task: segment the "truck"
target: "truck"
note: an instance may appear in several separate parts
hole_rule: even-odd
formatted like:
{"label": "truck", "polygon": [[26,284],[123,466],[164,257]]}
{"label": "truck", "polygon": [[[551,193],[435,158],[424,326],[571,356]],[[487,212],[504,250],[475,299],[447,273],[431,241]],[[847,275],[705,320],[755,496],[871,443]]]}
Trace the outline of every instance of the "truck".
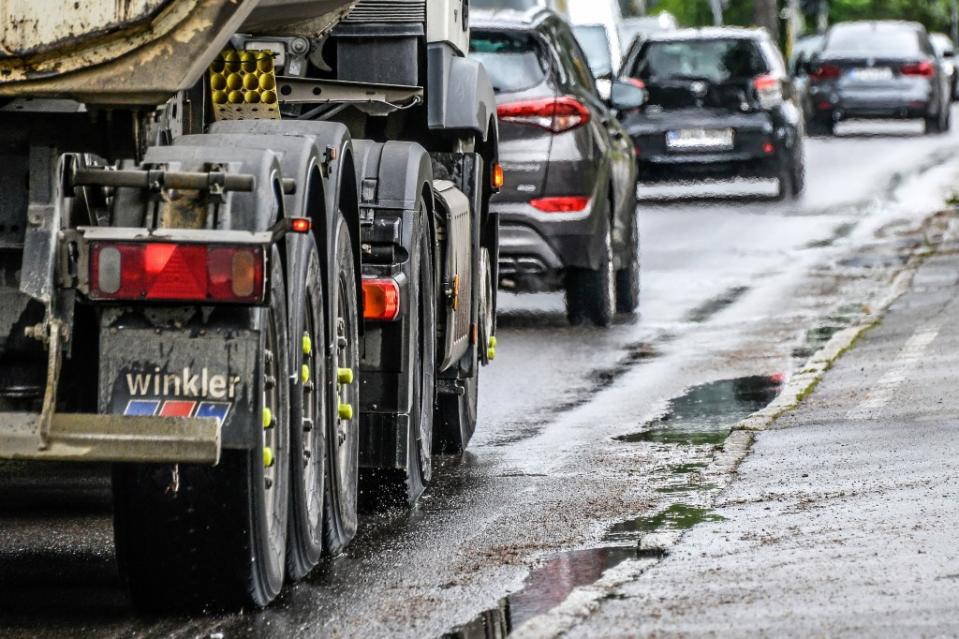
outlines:
{"label": "truck", "polygon": [[21,464],[108,463],[111,470],[117,563],[135,606],[146,609],[267,606],[287,582],[304,578],[325,556],[340,553],[355,537],[360,509],[414,503],[430,481],[436,456],[461,454],[476,427],[479,369],[494,359],[498,228],[487,202],[502,184],[493,91],[482,66],[467,58],[469,0],[126,0],[0,0],[3,16],[0,70],[0,458]]}

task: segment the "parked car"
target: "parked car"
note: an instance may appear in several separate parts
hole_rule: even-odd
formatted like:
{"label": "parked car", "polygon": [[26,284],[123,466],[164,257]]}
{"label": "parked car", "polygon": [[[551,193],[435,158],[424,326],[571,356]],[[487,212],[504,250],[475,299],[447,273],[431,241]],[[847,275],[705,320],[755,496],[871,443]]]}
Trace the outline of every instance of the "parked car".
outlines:
{"label": "parked car", "polygon": [[929,36],[935,52],[941,60],[943,69],[949,81],[949,85],[951,93],[951,99],[956,101],[957,95],[957,78],[959,78],[956,67],[956,58],[955,45],[950,36],[943,33],[934,33]]}
{"label": "parked car", "polygon": [[812,62],[809,69],[810,94],[816,112],[809,122],[810,134],[832,135],[835,123],[850,118],[923,119],[927,133],[942,133],[950,128],[951,88],[941,59],[937,55],[924,28],[919,23],[891,21],[862,21],[836,24],[828,30],[822,49]]}
{"label": "parked car", "polygon": [[794,91],[799,101],[803,113],[804,121],[808,122],[814,112],[813,106],[809,89],[809,63],[819,51],[824,40],[824,34],[816,34],[803,35],[795,42],[788,63],[788,70],[792,78]]}
{"label": "parked car", "polygon": [[804,188],[804,165],[801,112],[781,55],[765,30],[733,28],[706,28],[653,35],[625,61],[620,78],[646,88],[648,99],[643,108],[624,111],[619,114],[634,142],[640,181],[660,181],[723,177],[762,177],[779,179],[779,197],[798,196]]}
{"label": "parked car", "polygon": [[566,0],[567,18],[572,25],[575,36],[585,54],[601,96],[607,100],[610,96],[611,82],[620,68],[624,50],[620,41],[618,29],[623,19],[620,7],[617,0]]}
{"label": "parked car", "polygon": [[[489,210],[500,217],[499,281],[504,289],[519,291],[565,290],[568,315],[573,324],[588,321],[601,326],[609,325],[616,311],[633,312],[638,305],[639,287],[638,232],[635,205],[635,167],[631,140],[598,93],[586,59],[568,24],[552,11],[536,10],[521,15],[515,12],[474,13],[471,22],[471,57],[483,62],[496,92],[499,123],[499,157],[505,173],[505,185],[492,201]],[[616,88],[617,108],[633,108],[644,100],[643,92],[630,86]]]}

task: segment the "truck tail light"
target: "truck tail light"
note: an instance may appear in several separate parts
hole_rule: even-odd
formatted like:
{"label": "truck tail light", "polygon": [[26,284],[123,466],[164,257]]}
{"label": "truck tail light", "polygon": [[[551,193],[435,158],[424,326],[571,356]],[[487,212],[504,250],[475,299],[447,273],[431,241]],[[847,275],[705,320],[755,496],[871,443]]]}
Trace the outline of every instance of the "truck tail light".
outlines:
{"label": "truck tail light", "polygon": [[182,244],[167,242],[94,242],[90,246],[89,297],[94,300],[117,300],[171,302],[252,303],[263,302],[265,295],[265,253],[262,246],[232,245]]}
{"label": "truck tail light", "polygon": [[497,115],[501,121],[540,127],[555,134],[565,132],[587,124],[590,120],[590,111],[578,100],[569,96],[500,104],[497,108]]}
{"label": "truck tail light", "polygon": [[530,200],[530,205],[540,211],[548,213],[576,213],[584,211],[588,206],[590,202],[590,198],[586,196],[558,196],[554,197],[547,197]]}
{"label": "truck tail light", "polygon": [[811,82],[817,82],[827,80],[838,79],[841,75],[841,70],[838,66],[831,64],[820,64],[812,70],[812,71],[809,75]]}
{"label": "truck tail light", "polygon": [[929,78],[935,76],[935,68],[931,62],[927,61],[923,61],[916,63],[909,63],[901,66],[900,71],[902,75],[911,76],[919,76]]}
{"label": "truck tail light", "polygon": [[770,75],[762,75],[755,78],[753,82],[760,107],[764,109],[775,107],[783,102],[782,82],[777,77]]}
{"label": "truck tail light", "polygon": [[392,279],[363,279],[362,285],[364,308],[364,319],[374,321],[393,321],[399,316],[400,308],[400,293],[398,284]]}

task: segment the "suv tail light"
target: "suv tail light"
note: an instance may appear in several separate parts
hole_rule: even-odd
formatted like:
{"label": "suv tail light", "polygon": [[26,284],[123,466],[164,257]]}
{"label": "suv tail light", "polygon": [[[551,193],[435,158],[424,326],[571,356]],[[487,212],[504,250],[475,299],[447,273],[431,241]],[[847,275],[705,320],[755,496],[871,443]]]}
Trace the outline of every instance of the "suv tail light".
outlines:
{"label": "suv tail light", "polygon": [[363,279],[362,284],[363,299],[364,305],[363,311],[365,320],[380,321],[393,321],[399,316],[400,306],[400,294],[399,287],[396,281],[391,278],[387,279]]}
{"label": "suv tail light", "polygon": [[782,85],[780,79],[771,75],[762,75],[754,78],[753,83],[760,107],[764,109],[775,107],[783,102],[783,98]]}
{"label": "suv tail light", "polygon": [[812,70],[812,71],[809,75],[811,81],[816,82],[825,80],[838,79],[841,75],[841,70],[838,66],[830,64],[821,64]]}
{"label": "suv tail light", "polygon": [[586,209],[590,202],[590,198],[586,196],[558,196],[554,197],[547,197],[530,200],[530,205],[540,211],[548,213],[575,213],[580,212]]}
{"label": "suv tail light", "polygon": [[261,303],[265,296],[265,253],[262,246],[207,244],[183,244],[168,242],[95,242],[90,245],[89,297],[94,300],[156,301],[163,302]]}
{"label": "suv tail light", "polygon": [[917,63],[908,63],[901,66],[900,71],[902,75],[910,76],[933,77],[935,74],[935,67],[930,61],[922,61]]}
{"label": "suv tail light", "polygon": [[587,124],[590,119],[590,111],[577,99],[567,96],[560,97],[500,104],[497,108],[497,115],[501,121],[540,127],[555,134],[571,130]]}

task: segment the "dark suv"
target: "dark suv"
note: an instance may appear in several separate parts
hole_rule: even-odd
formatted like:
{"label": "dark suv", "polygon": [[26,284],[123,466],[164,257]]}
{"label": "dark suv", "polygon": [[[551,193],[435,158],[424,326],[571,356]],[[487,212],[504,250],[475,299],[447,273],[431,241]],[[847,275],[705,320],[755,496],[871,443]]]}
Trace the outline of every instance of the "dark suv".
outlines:
{"label": "dark suv", "polygon": [[[500,216],[499,281],[504,289],[519,291],[566,290],[568,316],[573,324],[588,320],[603,327],[611,322],[615,312],[633,312],[638,305],[639,287],[638,233],[635,206],[635,169],[632,144],[626,133],[597,92],[588,64],[567,23],[550,10],[534,9],[526,12],[502,11],[491,13],[473,12],[471,23],[471,56],[484,63],[497,95],[499,123],[499,156],[505,172],[505,186],[491,201],[491,212]],[[640,91],[631,96],[619,86],[620,103],[635,106],[643,97]]]}
{"label": "dark suv", "polygon": [[646,89],[648,101],[642,108],[622,113],[623,124],[634,140],[641,181],[726,177],[778,178],[780,196],[797,196],[804,187],[803,115],[781,55],[765,30],[735,28],[708,28],[655,34],[631,52],[620,71],[620,77]]}

